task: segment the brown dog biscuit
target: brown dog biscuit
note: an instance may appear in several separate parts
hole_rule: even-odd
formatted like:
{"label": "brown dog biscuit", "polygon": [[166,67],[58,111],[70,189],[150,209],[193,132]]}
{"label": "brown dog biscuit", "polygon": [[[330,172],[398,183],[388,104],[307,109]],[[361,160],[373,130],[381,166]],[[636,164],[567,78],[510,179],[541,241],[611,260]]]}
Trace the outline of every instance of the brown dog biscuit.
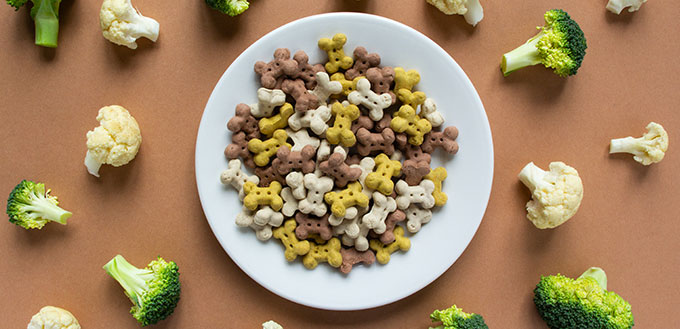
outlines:
{"label": "brown dog biscuit", "polygon": [[256,62],[254,66],[255,72],[260,75],[260,81],[262,86],[271,89],[276,88],[277,80],[286,75],[293,74],[299,64],[290,57],[290,51],[285,48],[280,48],[275,50],[274,55],[274,59],[268,63],[261,61]]}
{"label": "brown dog biscuit", "polygon": [[303,80],[299,79],[293,80],[284,80],[281,85],[283,92],[293,97],[295,101],[295,110],[299,112],[305,112],[308,110],[316,109],[319,105],[319,99],[313,94],[308,91]]}
{"label": "brown dog biscuit", "polygon": [[359,165],[363,157],[358,154],[355,149],[351,148],[349,153],[350,153],[345,160],[345,163],[349,165]]}
{"label": "brown dog biscuit", "polygon": [[361,169],[357,168],[350,168],[345,162],[345,156],[341,153],[332,153],[328,160],[324,161],[319,164],[319,168],[321,172],[334,178],[335,184],[338,187],[344,187],[350,182],[357,181],[361,175]]}
{"label": "brown dog biscuit", "polygon": [[425,161],[429,165],[431,161],[431,157],[429,153],[425,153],[422,149],[422,145],[420,146],[413,145],[407,142],[408,137],[402,133],[395,133],[395,139],[397,147],[402,151],[406,158],[408,160],[412,159],[418,161]]}
{"label": "brown dog biscuit", "polygon": [[328,220],[329,214],[326,214],[320,218],[299,212],[296,212],[295,219],[298,224],[295,233],[297,238],[303,240],[308,238],[314,234],[318,234],[325,242],[331,239],[333,235],[332,228]]}
{"label": "brown dog biscuit", "polygon": [[246,104],[241,103],[236,106],[235,112],[235,116],[230,119],[227,124],[227,128],[234,133],[237,133],[242,131],[246,133],[246,137],[249,139],[258,138],[260,137],[260,133],[257,120],[251,113],[250,107]]}
{"label": "brown dog biscuit", "polygon": [[395,70],[391,67],[384,67],[380,68],[375,67],[367,69],[365,76],[369,81],[371,85],[371,89],[378,94],[389,93],[392,98],[392,103],[394,104],[397,98],[395,94],[391,89],[391,86],[395,76]]}
{"label": "brown dog biscuit", "polygon": [[[382,119],[376,122],[373,128],[374,133],[375,132],[381,132],[385,129],[390,127],[390,124],[392,119],[392,115],[389,113],[385,112]],[[404,136],[406,136],[405,133]]]}
{"label": "brown dog biscuit", "polygon": [[225,149],[224,153],[226,158],[231,160],[233,159],[242,158],[245,166],[249,168],[255,168],[255,165],[252,154],[248,150],[247,146],[248,140],[244,131],[232,134],[232,143],[228,145]]}
{"label": "brown dog biscuit", "polygon": [[259,186],[263,187],[265,186],[269,186],[271,182],[276,181],[280,183],[285,186],[285,178],[283,175],[279,174],[277,170],[275,170],[273,166],[268,166],[266,167],[256,167],[254,171],[256,176],[260,179]]}
{"label": "brown dog biscuit", "polygon": [[395,148],[394,147],[395,136],[392,129],[387,128],[378,133],[372,133],[368,130],[364,128],[359,128],[356,134],[357,140],[357,150],[360,155],[365,156],[377,151],[390,155],[394,152]]}
{"label": "brown dog biscuit", "polygon": [[402,171],[405,178],[404,179],[408,185],[418,185],[422,180],[425,175],[429,174],[430,170],[430,165],[425,161],[420,161],[413,159],[408,159],[403,162]]}
{"label": "brown dog biscuit", "polygon": [[342,255],[342,264],[340,267],[340,271],[345,274],[350,273],[354,265],[361,263],[368,265],[370,265],[374,263],[376,259],[375,254],[371,250],[367,250],[362,252],[358,251],[354,248],[343,248],[339,251]]}
{"label": "brown dog biscuit", "polygon": [[352,123],[351,130],[355,135],[359,128],[364,128],[369,130],[373,129],[374,125],[374,121],[367,115],[363,114],[361,114],[357,120]]}
{"label": "brown dog biscuit", "polygon": [[304,51],[300,50],[294,54],[293,58],[296,62],[297,66],[293,73],[289,74],[290,79],[302,79],[305,83],[305,87],[310,90],[316,87],[316,72],[326,72],[322,64],[317,64],[313,65],[309,64],[309,57]]}
{"label": "brown dog biscuit", "polygon": [[363,47],[360,46],[355,48],[354,53],[354,63],[353,67],[345,72],[345,76],[348,80],[352,80],[360,76],[365,76],[368,69],[379,66],[381,60],[379,55],[376,53],[370,53]]}
{"label": "brown dog biscuit", "polygon": [[426,135],[423,142],[422,146],[422,150],[428,153],[432,153],[436,147],[441,147],[445,151],[450,154],[454,154],[458,152],[459,147],[456,141],[458,134],[458,130],[455,126],[450,126],[445,128],[442,132],[431,132]]}
{"label": "brown dog biscuit", "polygon": [[272,162],[272,166],[279,174],[284,175],[288,174],[293,170],[300,170],[305,174],[313,172],[316,165],[313,159],[316,154],[315,148],[311,145],[307,145],[300,151],[293,151],[286,147],[281,147],[277,150],[276,157]]}

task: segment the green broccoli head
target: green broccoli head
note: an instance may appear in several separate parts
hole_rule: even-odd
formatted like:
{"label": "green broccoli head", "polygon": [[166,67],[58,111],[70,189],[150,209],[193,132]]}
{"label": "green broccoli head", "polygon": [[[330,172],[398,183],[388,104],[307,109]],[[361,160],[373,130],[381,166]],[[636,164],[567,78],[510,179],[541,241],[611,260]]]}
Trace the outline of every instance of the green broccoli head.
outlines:
{"label": "green broccoli head", "polygon": [[50,190],[46,190],[44,183],[37,183],[27,180],[22,180],[11,192],[8,198],[6,212],[9,217],[9,221],[26,229],[40,229],[48,222],[53,221],[65,225],[68,218],[73,214],[59,207],[56,196],[49,195]]}
{"label": "green broccoli head", "polygon": [[577,279],[573,279],[560,275],[542,276],[534,291],[535,295],[534,301],[539,313],[550,328],[555,329],[631,329],[634,323],[630,304],[614,292],[606,291],[606,275],[601,268],[591,268]]}
{"label": "green broccoli head", "polygon": [[533,65],[540,64],[553,69],[555,74],[564,77],[576,74],[581,65],[586,52],[587,45],[585,36],[578,24],[564,11],[560,9],[548,10],[544,15],[546,25],[538,28],[540,32],[521,46],[505,54],[502,59],[501,66],[502,72],[506,76],[518,69]]}
{"label": "green broccoli head", "polygon": [[137,321],[143,326],[156,323],[172,314],[180,298],[180,287],[178,266],[173,262],[167,262],[160,257],[156,260],[151,261],[146,268],[140,269],[132,265],[121,255],[117,255],[103,267],[109,275],[118,281],[133,304],[130,312]]}
{"label": "green broccoli head", "polygon": [[[59,8],[61,0],[31,0],[33,6],[31,9],[30,14],[35,24],[35,44],[41,46],[54,48],[57,47],[58,34],[59,28]],[[28,0],[6,0],[8,4],[17,10],[28,2]]]}
{"label": "green broccoli head", "polygon": [[489,329],[481,315],[472,313],[466,313],[455,305],[451,307],[442,311],[436,310],[429,316],[433,322],[441,322],[442,325],[432,329]]}
{"label": "green broccoli head", "polygon": [[221,12],[231,16],[235,16],[240,14],[249,8],[249,2],[246,0],[205,0],[208,6]]}

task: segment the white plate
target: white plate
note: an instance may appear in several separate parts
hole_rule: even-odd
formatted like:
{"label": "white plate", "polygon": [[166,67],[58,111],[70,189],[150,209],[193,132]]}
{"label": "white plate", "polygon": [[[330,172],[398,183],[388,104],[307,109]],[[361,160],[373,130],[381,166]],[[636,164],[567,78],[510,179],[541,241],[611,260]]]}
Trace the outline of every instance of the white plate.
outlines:
{"label": "white plate", "polygon": [[[204,110],[197,137],[195,165],[198,191],[205,214],[217,239],[236,264],[254,280],[279,296],[310,307],[333,310],[355,310],[377,307],[399,300],[416,292],[436,279],[455,262],[474,236],[484,214],[490,193],[493,173],[493,149],[490,128],[483,106],[475,89],[459,65],[440,47],[426,36],[403,24],[377,16],[353,13],[331,13],[304,18],[285,25],[264,36],[244,51],[228,68],[215,87]],[[220,184],[219,175],[227,166],[223,151],[230,141],[231,133],[226,130],[226,122],[231,118],[238,103],[256,104],[257,78],[252,68],[257,60],[269,62],[276,48],[285,47],[294,52],[302,48],[310,57],[310,63],[319,63],[327,57],[317,46],[317,39],[331,36],[339,32],[346,33],[348,40],[344,48],[349,55],[356,46],[365,46],[369,52],[378,52],[384,66],[398,66],[419,71],[422,81],[416,86],[437,102],[446,119],[445,124],[458,126],[460,150],[456,156],[434,156],[432,166],[444,165],[449,175],[444,184],[444,191],[449,197],[448,203],[434,214],[433,220],[412,237],[412,248],[406,253],[396,252],[387,265],[356,266],[348,276],[323,263],[314,270],[307,270],[299,260],[289,263],[285,260],[281,243],[274,239],[264,243],[257,240],[253,231],[236,227],[234,220],[241,207],[235,191]]]}

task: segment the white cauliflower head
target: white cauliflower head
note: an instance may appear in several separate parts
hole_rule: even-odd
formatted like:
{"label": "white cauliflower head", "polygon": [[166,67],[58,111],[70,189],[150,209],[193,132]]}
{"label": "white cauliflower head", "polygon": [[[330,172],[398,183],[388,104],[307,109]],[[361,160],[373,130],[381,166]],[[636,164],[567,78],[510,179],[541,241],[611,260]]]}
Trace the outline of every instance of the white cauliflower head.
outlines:
{"label": "white cauliflower head", "polygon": [[108,40],[116,44],[126,46],[131,49],[137,49],[136,40],[141,37],[145,37],[154,42],[157,40],[159,33],[159,24],[156,20],[141,15],[132,5],[130,0],[104,0],[100,12],[100,25],[103,32],[103,36]]}
{"label": "white cauliflower head", "polygon": [[610,154],[615,153],[629,153],[634,155],[634,160],[644,165],[648,165],[659,162],[663,159],[668,148],[669,141],[667,133],[661,124],[650,122],[645,128],[649,131],[639,138],[628,137],[610,140]]}
{"label": "white cauliflower head", "polygon": [[627,11],[632,12],[639,10],[643,3],[644,3],[648,0],[609,0],[606,7],[608,10],[616,14],[620,14],[624,8],[629,7]]}
{"label": "white cauliflower head", "polygon": [[139,149],[142,139],[140,130],[136,121],[124,107],[116,105],[111,105],[100,109],[96,119],[100,122],[100,126],[87,133],[87,147],[88,149],[85,160],[85,164],[90,174],[99,177],[98,171],[102,164],[108,164],[116,167],[124,165],[134,159]]}
{"label": "white cauliflower head", "polygon": [[82,329],[75,317],[69,311],[53,306],[45,306],[36,314],[32,317],[30,322],[27,327],[27,329]]}
{"label": "white cauliflower head", "polygon": [[271,320],[262,324],[263,329],[283,329],[283,327],[274,321],[272,320]]}
{"label": "white cauliflower head", "polygon": [[583,187],[582,182],[576,170],[562,162],[552,162],[549,166],[549,171],[545,171],[535,165],[532,161],[524,167],[519,174],[520,181],[531,190],[532,198],[526,205],[527,213],[527,217],[536,227],[541,229],[558,227],[569,219],[577,212],[583,197]]}
{"label": "white cauliflower head", "polygon": [[483,9],[479,1],[480,0],[425,0],[430,4],[434,6],[447,15],[463,15],[467,23],[474,26],[483,19]]}

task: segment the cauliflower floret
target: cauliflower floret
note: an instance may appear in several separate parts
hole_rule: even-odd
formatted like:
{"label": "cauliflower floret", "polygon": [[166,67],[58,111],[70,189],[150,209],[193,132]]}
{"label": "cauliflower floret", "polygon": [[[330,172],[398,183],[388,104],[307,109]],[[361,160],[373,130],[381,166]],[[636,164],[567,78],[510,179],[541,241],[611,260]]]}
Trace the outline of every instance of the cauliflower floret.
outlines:
{"label": "cauliflower floret", "polygon": [[434,6],[447,15],[455,15],[453,14],[463,15],[467,23],[474,26],[483,19],[483,9],[479,1],[480,0],[425,0],[430,4]]}
{"label": "cauliflower floret", "polygon": [[272,320],[262,323],[263,329],[283,329],[283,327],[274,321]]}
{"label": "cauliflower floret", "polygon": [[142,139],[139,127],[136,121],[124,107],[116,105],[112,105],[101,108],[96,119],[100,122],[100,126],[87,133],[87,146],[88,150],[85,159],[85,164],[90,174],[99,177],[98,171],[102,164],[108,164],[117,167],[127,164],[135,157],[139,149]]}
{"label": "cauliflower floret", "polygon": [[648,0],[609,0],[609,1],[606,7],[608,10],[616,14],[620,14],[624,8],[629,7],[627,11],[632,12],[639,10],[643,3],[644,3]]}
{"label": "cauliflower floret", "polygon": [[524,167],[519,174],[520,181],[531,190],[532,198],[526,205],[527,211],[527,217],[536,227],[541,229],[557,227],[565,222],[576,213],[580,205],[583,195],[583,185],[577,171],[573,168],[561,162],[552,162],[549,166],[550,171],[546,172],[535,165],[532,161]]}
{"label": "cauliflower floret", "polygon": [[145,37],[154,42],[157,40],[159,32],[159,24],[156,20],[141,15],[132,5],[130,0],[104,0],[100,12],[100,25],[103,32],[103,36],[108,40],[116,44],[126,46],[131,49],[137,49],[136,40],[141,37]]}
{"label": "cauliflower floret", "polygon": [[667,133],[661,124],[650,122],[645,128],[649,131],[639,138],[628,137],[610,140],[610,154],[615,153],[629,153],[634,155],[634,160],[644,165],[648,165],[659,162],[663,159],[668,148],[669,141]]}
{"label": "cauliflower floret", "polygon": [[75,317],[69,311],[53,306],[45,306],[36,314],[32,317],[30,322],[27,327],[27,329],[82,329]]}

